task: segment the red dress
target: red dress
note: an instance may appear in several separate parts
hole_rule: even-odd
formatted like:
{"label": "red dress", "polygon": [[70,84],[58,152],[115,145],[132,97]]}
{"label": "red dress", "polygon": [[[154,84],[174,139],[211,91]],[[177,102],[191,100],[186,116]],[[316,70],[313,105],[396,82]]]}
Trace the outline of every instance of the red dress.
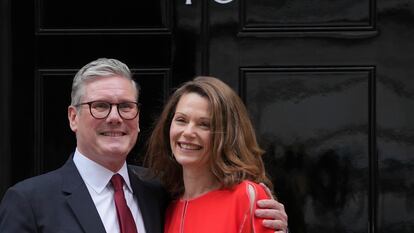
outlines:
{"label": "red dress", "polygon": [[[254,203],[254,210],[256,207],[256,200],[265,199],[269,198],[263,188],[258,184],[248,181],[244,181],[230,189],[224,189],[214,190],[194,199],[188,200],[176,200],[171,203],[166,212],[166,219],[164,233],[251,233],[252,228],[251,223],[250,203],[248,191],[248,184],[252,184],[255,188],[256,196]],[[262,219],[253,217],[253,223],[254,232],[259,233],[273,233],[274,231],[262,226]]]}

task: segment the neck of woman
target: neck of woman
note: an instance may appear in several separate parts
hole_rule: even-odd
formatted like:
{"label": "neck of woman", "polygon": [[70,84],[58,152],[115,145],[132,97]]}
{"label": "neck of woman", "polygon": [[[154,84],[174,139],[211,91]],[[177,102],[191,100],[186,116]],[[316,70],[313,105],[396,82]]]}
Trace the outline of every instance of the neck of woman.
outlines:
{"label": "neck of woman", "polygon": [[184,193],[182,197],[183,200],[190,200],[198,197],[213,190],[219,189],[221,186],[220,182],[216,178],[210,170],[203,171],[202,169],[195,169],[190,171],[184,168],[183,173],[184,185],[185,189]]}

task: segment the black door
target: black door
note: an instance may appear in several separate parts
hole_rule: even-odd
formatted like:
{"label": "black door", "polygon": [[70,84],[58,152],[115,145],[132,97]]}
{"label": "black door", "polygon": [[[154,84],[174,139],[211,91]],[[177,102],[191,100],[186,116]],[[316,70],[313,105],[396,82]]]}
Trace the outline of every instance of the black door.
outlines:
{"label": "black door", "polygon": [[130,162],[139,163],[142,145],[149,132],[151,125],[172,87],[198,74],[209,74],[221,78],[238,91],[247,105],[255,126],[260,143],[265,150],[266,168],[274,183],[276,196],[284,203],[289,216],[289,227],[291,233],[320,232],[414,232],[414,181],[413,177],[414,157],[414,83],[412,66],[414,59],[414,6],[411,0],[391,1],[348,0],[338,1],[213,0],[107,1],[60,1],[42,0],[20,3],[8,0],[2,0],[2,60],[1,150],[0,161],[2,190],[22,179],[48,171],[60,166],[74,149],[75,139],[68,126],[66,113],[70,100],[70,84],[75,71],[88,62],[99,57],[115,57],[128,64],[142,88],[142,104],[141,132],[138,144],[129,157]]}
{"label": "black door", "polygon": [[243,98],[254,122],[260,143],[265,150],[266,167],[274,183],[276,196],[285,204],[289,217],[290,232],[298,233],[311,232],[414,232],[414,194],[413,166],[414,162],[414,72],[412,68],[414,60],[414,2],[409,0],[396,1],[354,0],[337,1],[213,0],[205,1],[185,0],[177,2],[175,12],[177,16],[175,36],[178,40],[177,52],[184,56],[187,52],[185,48],[193,48],[198,52],[187,57],[183,66],[194,63],[197,73],[214,75],[224,80],[236,89]]}
{"label": "black door", "polygon": [[67,117],[67,108],[70,103],[71,82],[77,70],[87,63],[101,57],[116,58],[124,62],[129,66],[142,89],[140,102],[142,102],[141,127],[139,142],[127,159],[134,163],[140,163],[142,145],[148,134],[152,121],[156,117],[169,93],[172,81],[172,50],[173,9],[170,1],[123,1],[119,2],[107,1],[67,1],[38,0],[19,3],[15,1],[2,1],[2,12],[8,13],[1,17],[6,20],[2,29],[2,47],[11,50],[2,54],[2,74],[8,75],[2,77],[2,101],[6,100],[2,105],[2,145],[5,145],[1,153],[2,169],[1,197],[7,187],[23,179],[55,169],[65,162],[76,146],[75,136],[69,127]]}

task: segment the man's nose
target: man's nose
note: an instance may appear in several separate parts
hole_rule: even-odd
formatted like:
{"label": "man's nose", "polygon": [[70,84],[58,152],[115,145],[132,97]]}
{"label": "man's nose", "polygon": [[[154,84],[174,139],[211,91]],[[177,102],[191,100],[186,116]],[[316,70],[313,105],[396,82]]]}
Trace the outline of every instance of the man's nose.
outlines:
{"label": "man's nose", "polygon": [[118,112],[117,105],[113,104],[112,104],[110,108],[110,112],[107,118],[107,121],[111,121],[109,122],[116,121],[122,121],[122,117],[120,116]]}

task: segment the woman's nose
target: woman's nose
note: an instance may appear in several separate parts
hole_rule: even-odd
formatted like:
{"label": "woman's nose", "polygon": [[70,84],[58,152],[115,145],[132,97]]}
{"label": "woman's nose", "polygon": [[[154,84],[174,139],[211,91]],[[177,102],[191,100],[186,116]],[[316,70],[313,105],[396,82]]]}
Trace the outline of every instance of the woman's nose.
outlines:
{"label": "woman's nose", "polygon": [[194,129],[194,125],[192,124],[187,124],[184,129],[183,134],[186,136],[193,136],[195,132]]}

